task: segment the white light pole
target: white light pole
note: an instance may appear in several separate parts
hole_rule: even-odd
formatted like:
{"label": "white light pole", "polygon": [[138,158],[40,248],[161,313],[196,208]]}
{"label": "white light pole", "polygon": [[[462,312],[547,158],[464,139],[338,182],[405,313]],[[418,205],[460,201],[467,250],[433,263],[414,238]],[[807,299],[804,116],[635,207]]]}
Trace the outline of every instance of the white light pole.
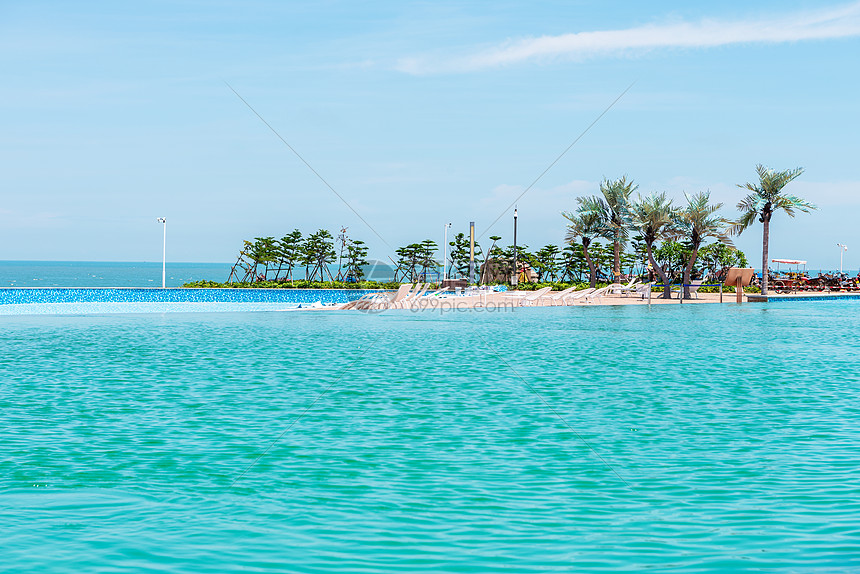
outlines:
{"label": "white light pole", "polygon": [[839,271],[841,277],[843,270],[843,258],[844,252],[848,250],[847,246],[837,242],[837,246],[841,248],[840,251],[840,266]]}
{"label": "white light pole", "polygon": [[443,257],[442,262],[443,272],[442,277],[443,281],[447,279],[446,265],[447,257],[447,246],[448,248],[447,235],[448,229],[453,225],[450,222],[444,225]]}
{"label": "white light pole", "polygon": [[518,278],[517,247],[517,225],[518,211],[516,207],[513,214],[513,251],[514,255],[513,260],[513,276],[511,279],[511,283],[514,287],[518,286]]}
{"label": "white light pole", "polygon": [[163,250],[162,283],[162,288],[166,288],[166,218],[160,217],[156,220],[163,225]]}

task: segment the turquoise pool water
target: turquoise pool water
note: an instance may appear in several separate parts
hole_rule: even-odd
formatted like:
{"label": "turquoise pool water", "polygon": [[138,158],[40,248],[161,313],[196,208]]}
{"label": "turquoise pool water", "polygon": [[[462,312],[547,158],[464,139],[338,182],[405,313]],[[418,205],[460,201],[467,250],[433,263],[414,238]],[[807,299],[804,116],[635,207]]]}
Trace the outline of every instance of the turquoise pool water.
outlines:
{"label": "turquoise pool water", "polygon": [[808,304],[540,308],[490,313],[328,312],[1,317],[0,336],[0,570],[15,572],[504,572],[725,571],[836,572],[860,570],[860,408],[855,350],[860,333],[857,301]]}

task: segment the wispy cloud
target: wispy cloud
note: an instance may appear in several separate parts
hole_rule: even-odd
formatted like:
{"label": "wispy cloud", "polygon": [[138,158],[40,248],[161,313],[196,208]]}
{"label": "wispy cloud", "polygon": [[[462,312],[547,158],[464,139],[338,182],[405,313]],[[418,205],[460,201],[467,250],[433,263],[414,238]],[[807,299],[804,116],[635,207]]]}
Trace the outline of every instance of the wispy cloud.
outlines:
{"label": "wispy cloud", "polygon": [[860,1],[851,4],[815,11],[747,20],[702,20],[698,22],[676,22],[649,25],[619,30],[594,31],[512,40],[481,51],[451,56],[429,56],[405,58],[398,61],[397,69],[406,73],[421,74],[465,72],[535,61],[542,62],[563,59],[578,59],[666,48],[704,48],[737,44],[766,43],[783,43],[851,37],[860,35]]}

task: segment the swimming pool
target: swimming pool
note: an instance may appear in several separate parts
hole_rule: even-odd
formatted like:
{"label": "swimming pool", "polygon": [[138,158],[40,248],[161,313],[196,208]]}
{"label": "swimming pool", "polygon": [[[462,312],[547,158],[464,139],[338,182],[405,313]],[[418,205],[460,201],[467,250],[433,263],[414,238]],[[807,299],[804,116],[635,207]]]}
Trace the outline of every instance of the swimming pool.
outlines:
{"label": "swimming pool", "polygon": [[836,301],[827,304],[534,308],[495,313],[251,313],[3,317],[0,332],[0,528],[3,566],[15,572],[156,571],[434,572],[797,571],[860,570],[856,539],[860,518],[858,375],[853,354],[860,332],[858,302]]}

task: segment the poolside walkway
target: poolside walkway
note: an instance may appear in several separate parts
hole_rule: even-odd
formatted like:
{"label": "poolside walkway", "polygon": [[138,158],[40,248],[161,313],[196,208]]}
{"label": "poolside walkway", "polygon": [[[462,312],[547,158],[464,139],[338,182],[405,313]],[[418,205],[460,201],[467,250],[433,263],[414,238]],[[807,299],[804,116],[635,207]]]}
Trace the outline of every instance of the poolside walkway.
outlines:
{"label": "poolside walkway", "polygon": [[[404,305],[403,309],[416,311],[421,310],[454,310],[478,308],[505,308],[561,306],[550,298],[555,292],[550,293],[545,297],[532,301],[525,300],[534,293],[530,291],[509,291],[504,293],[488,292],[464,296],[425,297],[417,299]],[[590,300],[580,299],[567,301],[565,306],[580,306],[627,305],[648,306],[649,300],[636,295],[607,294]],[[698,293],[698,298],[686,299],[681,302],[675,293],[672,299],[661,299],[661,293],[652,293],[650,304],[656,305],[703,304],[720,302],[720,293]],[[735,303],[735,293],[723,293],[723,303]]]}

